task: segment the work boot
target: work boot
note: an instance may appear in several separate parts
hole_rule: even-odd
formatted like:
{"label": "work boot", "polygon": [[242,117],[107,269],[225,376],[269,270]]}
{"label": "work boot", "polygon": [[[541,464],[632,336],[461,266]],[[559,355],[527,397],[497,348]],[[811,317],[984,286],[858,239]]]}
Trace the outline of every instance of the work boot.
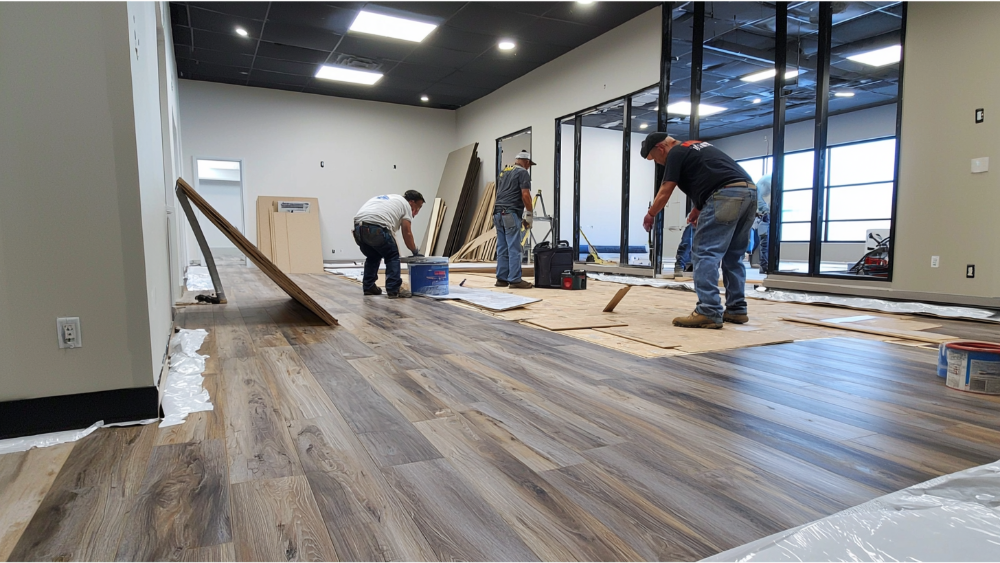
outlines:
{"label": "work boot", "polygon": [[678,317],[672,320],[674,326],[689,328],[704,328],[715,329],[722,328],[723,323],[715,321],[695,311],[691,315],[684,317]]}
{"label": "work boot", "polygon": [[364,291],[364,295],[367,296],[375,296],[380,295],[382,294],[382,290],[378,286],[374,286],[370,289],[365,289]]}
{"label": "work boot", "polygon": [[522,280],[514,283],[509,283],[509,287],[513,289],[529,289],[533,287],[532,283]]}
{"label": "work boot", "polygon": [[388,293],[388,299],[407,298],[411,298],[413,294],[409,291],[404,289],[400,289],[397,293]]}
{"label": "work boot", "polygon": [[736,324],[743,324],[748,322],[750,317],[745,313],[731,313],[728,311],[726,311],[723,316],[723,321]]}
{"label": "work boot", "polygon": [[507,287],[509,286],[509,282],[502,280],[498,279],[495,283],[495,287]]}

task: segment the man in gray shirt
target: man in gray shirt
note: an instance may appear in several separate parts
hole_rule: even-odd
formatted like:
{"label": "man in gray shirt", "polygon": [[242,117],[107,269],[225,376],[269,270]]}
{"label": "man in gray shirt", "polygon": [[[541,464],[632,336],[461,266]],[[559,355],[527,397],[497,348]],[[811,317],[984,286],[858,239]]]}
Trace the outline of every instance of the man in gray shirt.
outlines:
{"label": "man in gray shirt", "polygon": [[521,224],[530,230],[532,223],[531,180],[528,170],[534,164],[528,152],[522,151],[515,156],[515,164],[503,169],[497,179],[497,193],[493,219],[497,235],[497,280],[494,286],[522,289],[532,288],[532,284],[521,279],[522,267]]}

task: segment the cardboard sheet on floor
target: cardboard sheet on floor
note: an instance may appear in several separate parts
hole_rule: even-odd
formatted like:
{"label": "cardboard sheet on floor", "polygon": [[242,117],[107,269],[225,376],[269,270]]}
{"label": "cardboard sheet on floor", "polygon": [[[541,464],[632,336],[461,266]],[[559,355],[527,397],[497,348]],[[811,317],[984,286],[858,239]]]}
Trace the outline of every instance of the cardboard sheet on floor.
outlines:
{"label": "cardboard sheet on floor", "polygon": [[602,332],[621,336],[625,338],[639,339],[648,344],[659,347],[694,353],[790,342],[795,341],[792,333],[769,330],[757,330],[752,326],[725,325],[724,329],[693,329],[677,327],[667,324],[656,327],[633,324],[625,327],[601,329]]}
{"label": "cardboard sheet on floor", "polygon": [[483,289],[469,288],[451,285],[448,295],[428,295],[424,296],[439,300],[460,300],[493,311],[506,311],[524,306],[528,304],[541,301],[541,298],[531,298],[513,294]]}
{"label": "cardboard sheet on floor", "polygon": [[338,325],[337,320],[294,282],[269,259],[206,201],[188,184],[183,179],[178,178],[176,186],[234,245],[264,273],[292,298],[314,313],[324,322],[332,326]]}
{"label": "cardboard sheet on floor", "polygon": [[628,326],[628,323],[616,320],[612,317],[604,316],[601,317],[595,316],[589,317],[537,317],[523,321],[552,331],[556,331],[618,327],[623,327]]}

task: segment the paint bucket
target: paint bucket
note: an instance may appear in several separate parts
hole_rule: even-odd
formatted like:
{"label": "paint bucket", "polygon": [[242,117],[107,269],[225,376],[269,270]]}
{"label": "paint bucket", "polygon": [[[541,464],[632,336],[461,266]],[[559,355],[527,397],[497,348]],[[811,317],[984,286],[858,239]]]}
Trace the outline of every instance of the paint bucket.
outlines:
{"label": "paint bucket", "polygon": [[1000,344],[977,342],[952,342],[945,345],[947,357],[947,374],[946,385],[951,388],[977,393],[995,395],[1000,395]]}
{"label": "paint bucket", "polygon": [[407,263],[410,280],[410,286],[412,294],[437,295],[447,295],[449,291],[449,265],[447,257],[426,257],[417,259],[412,259]]}

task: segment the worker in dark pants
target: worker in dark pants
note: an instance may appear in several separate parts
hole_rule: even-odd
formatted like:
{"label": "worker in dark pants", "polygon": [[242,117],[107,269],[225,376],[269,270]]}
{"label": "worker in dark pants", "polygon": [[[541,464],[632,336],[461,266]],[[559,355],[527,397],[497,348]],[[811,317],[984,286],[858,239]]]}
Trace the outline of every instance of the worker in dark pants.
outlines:
{"label": "worker in dark pants", "polygon": [[386,291],[390,299],[411,297],[411,293],[401,288],[402,284],[399,252],[394,233],[401,228],[404,242],[414,256],[421,256],[413,239],[411,224],[414,216],[418,213],[424,202],[423,196],[418,191],[410,190],[401,195],[393,194],[376,196],[365,203],[354,218],[353,237],[366,258],[364,268],[363,287],[364,295],[380,295],[383,291],[376,285],[379,265],[383,259],[386,265]]}
{"label": "worker in dark pants", "polygon": [[694,228],[692,224],[688,223],[683,230],[680,241],[677,248],[674,273],[675,277],[682,277],[684,272],[689,272],[693,271],[691,256],[693,241]]}
{"label": "worker in dark pants", "polygon": [[[664,172],[658,192],[644,220],[644,229],[650,231],[654,216],[664,208],[674,189],[678,187],[692,199],[694,206],[687,221],[695,226],[692,252],[694,285],[699,301],[692,315],[673,319],[674,326],[697,328],[722,328],[724,321],[740,324],[748,321],[745,291],[746,273],[742,261],[748,246],[750,233],[756,214],[757,206],[756,187],[743,169],[727,155],[707,142],[691,140],[682,143],[664,133],[650,133],[643,142],[640,151],[641,156],[664,166]],[[726,307],[722,307],[718,285],[718,267],[721,261],[726,292]]]}
{"label": "worker in dark pants", "polygon": [[530,229],[532,225],[531,179],[528,171],[534,163],[528,152],[522,151],[515,156],[515,164],[503,169],[497,179],[497,193],[493,219],[497,235],[497,266],[495,286],[522,289],[532,288],[532,283],[522,280],[522,243],[521,226]]}

